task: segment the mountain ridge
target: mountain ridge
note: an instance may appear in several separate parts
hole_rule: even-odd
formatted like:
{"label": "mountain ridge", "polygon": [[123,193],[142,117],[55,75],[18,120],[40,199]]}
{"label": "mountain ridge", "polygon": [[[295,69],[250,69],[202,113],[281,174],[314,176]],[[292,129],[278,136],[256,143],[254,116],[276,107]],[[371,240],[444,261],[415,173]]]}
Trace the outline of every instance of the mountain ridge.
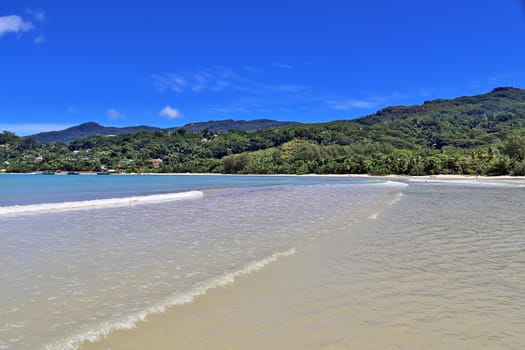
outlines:
{"label": "mountain ridge", "polygon": [[205,122],[199,122],[189,123],[181,127],[162,128],[149,126],[145,125],[122,127],[104,126],[93,121],[87,122],[61,130],[45,132],[34,134],[26,137],[44,143],[63,142],[68,143],[85,137],[94,136],[113,136],[127,134],[133,134],[140,131],[176,131],[182,128],[190,132],[200,132],[207,129],[211,132],[225,132],[230,130],[249,131],[253,131],[270,128],[285,126],[299,123],[288,121],[279,121],[267,119],[241,120],[226,119],[224,120],[212,120]]}
{"label": "mountain ridge", "polygon": [[[377,111],[376,113],[351,119],[329,121],[325,123],[335,123],[339,122],[354,123],[365,126],[373,126],[404,122],[408,120],[415,120],[427,122],[429,118],[440,119],[461,117],[475,125],[477,119],[486,117],[487,113],[497,111],[503,113],[508,112],[503,105],[502,100],[512,100],[525,103],[525,90],[514,87],[496,87],[491,92],[470,96],[462,96],[450,99],[439,98],[425,101],[421,104],[406,106],[407,105],[388,106]],[[168,131],[173,132],[182,128],[190,132],[201,132],[205,130],[212,132],[226,132],[230,130],[245,131],[254,131],[294,125],[303,125],[304,123],[289,121],[279,121],[267,119],[241,120],[226,119],[189,123],[181,127],[161,128],[144,125],[123,127],[104,126],[95,122],[87,122],[62,130],[46,132],[26,136],[42,143],[64,142],[68,143],[89,136],[113,136],[125,134],[133,134],[140,131]],[[496,118],[506,118],[501,115]]]}

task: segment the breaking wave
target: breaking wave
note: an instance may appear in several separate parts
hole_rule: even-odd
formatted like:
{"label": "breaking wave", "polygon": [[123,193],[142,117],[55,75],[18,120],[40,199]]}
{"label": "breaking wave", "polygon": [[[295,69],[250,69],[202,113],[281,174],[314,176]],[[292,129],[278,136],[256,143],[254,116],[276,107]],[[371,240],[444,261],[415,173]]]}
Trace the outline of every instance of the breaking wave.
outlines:
{"label": "breaking wave", "polygon": [[14,216],[52,212],[64,211],[83,210],[114,207],[118,207],[150,203],[155,203],[200,198],[204,196],[203,192],[199,191],[189,191],[187,192],[182,192],[163,194],[159,194],[118,198],[99,199],[79,201],[22,205],[6,206],[0,207],[0,216]]}
{"label": "breaking wave", "polygon": [[404,182],[387,180],[389,181],[387,181],[378,183],[374,183],[370,184],[370,185],[386,187],[391,187],[404,188],[408,186],[409,186],[409,184]]}
{"label": "breaking wave", "polygon": [[242,268],[236,271],[227,273],[215,278],[201,283],[197,285],[192,289],[184,293],[173,295],[164,300],[141,311],[129,315],[125,318],[106,321],[96,326],[73,335],[52,344],[48,344],[45,348],[49,350],[73,350],[78,349],[84,342],[95,342],[101,340],[114,331],[121,330],[127,330],[135,328],[138,322],[144,321],[148,316],[164,312],[170,307],[190,303],[197,297],[205,294],[208,290],[227,285],[232,284],[237,277],[259,271],[269,264],[276,261],[280,258],[295,254],[295,249],[293,248],[286,251],[276,253],[264,259],[251,262],[246,265]]}

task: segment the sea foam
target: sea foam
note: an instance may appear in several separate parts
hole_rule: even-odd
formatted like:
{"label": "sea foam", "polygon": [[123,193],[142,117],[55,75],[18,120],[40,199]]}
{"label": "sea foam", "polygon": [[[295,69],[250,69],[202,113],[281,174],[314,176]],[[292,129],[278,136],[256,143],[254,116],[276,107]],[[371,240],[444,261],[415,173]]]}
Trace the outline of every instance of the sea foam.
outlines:
{"label": "sea foam", "polygon": [[0,216],[15,216],[51,212],[64,211],[83,210],[103,208],[128,206],[132,205],[163,202],[190,199],[195,199],[203,197],[203,192],[199,191],[183,192],[137,196],[119,198],[97,199],[92,200],[76,201],[52,203],[45,203],[25,205],[6,206],[0,207]]}
{"label": "sea foam", "polygon": [[177,293],[158,303],[148,307],[141,311],[131,314],[124,318],[106,321],[96,326],[72,335],[66,338],[51,344],[46,345],[45,348],[49,350],[73,350],[78,349],[84,342],[94,342],[99,341],[106,337],[112,332],[119,330],[127,330],[135,328],[138,322],[145,321],[148,316],[165,312],[169,307],[191,303],[197,297],[205,294],[208,290],[232,284],[237,277],[259,271],[269,264],[276,261],[280,258],[295,254],[295,248],[284,251],[275,253],[268,257],[260,260],[250,262],[240,269],[233,272],[229,272],[207,281],[202,282],[190,290],[184,293]]}
{"label": "sea foam", "polygon": [[404,188],[410,185],[404,182],[387,180],[388,181],[376,183],[372,183],[371,185],[378,186],[387,187],[391,187]]}
{"label": "sea foam", "polygon": [[412,183],[419,183],[438,184],[475,187],[473,186],[486,187],[516,187],[520,188],[525,186],[524,182],[520,180],[509,180],[512,182],[498,181],[491,181],[484,179],[408,179]]}

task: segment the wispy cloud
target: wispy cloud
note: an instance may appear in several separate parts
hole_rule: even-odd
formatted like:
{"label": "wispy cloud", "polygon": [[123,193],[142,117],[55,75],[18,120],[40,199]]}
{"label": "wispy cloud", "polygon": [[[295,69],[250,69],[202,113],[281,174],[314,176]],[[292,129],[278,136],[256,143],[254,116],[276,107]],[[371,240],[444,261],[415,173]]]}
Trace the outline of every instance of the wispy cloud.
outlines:
{"label": "wispy cloud", "polygon": [[151,76],[158,90],[162,92],[171,91],[179,93],[190,91],[195,93],[210,92],[221,92],[230,86],[232,82],[238,80],[238,76],[230,69],[222,67],[215,67],[217,68],[203,69],[191,72],[189,71],[183,71],[178,73],[160,74],[155,74]]}
{"label": "wispy cloud", "polygon": [[159,116],[165,117],[169,119],[175,119],[181,116],[181,115],[180,111],[175,108],[170,107],[172,106],[167,105],[159,112]]}
{"label": "wispy cloud", "polygon": [[12,15],[8,16],[0,16],[0,37],[6,34],[11,33],[19,34],[20,33],[26,32],[34,28],[33,24],[30,22],[25,20],[21,17],[17,15]]}
{"label": "wispy cloud", "polygon": [[302,84],[273,84],[258,80],[251,79],[244,76],[229,68],[223,67],[210,68],[193,71],[183,71],[178,73],[160,74],[152,75],[153,81],[159,92],[165,92],[170,91],[178,93],[220,93],[229,91],[233,91],[250,95],[287,94],[303,94],[310,89]]}
{"label": "wispy cloud", "polygon": [[[329,108],[342,111],[361,110],[368,110],[383,107],[390,104],[398,104],[403,101],[417,96],[418,97],[422,96],[421,89],[420,91],[408,93],[393,92],[382,94],[375,94],[364,97],[341,97],[335,98],[333,96],[329,98],[323,97],[323,101]],[[428,96],[428,92],[424,93]]]}
{"label": "wispy cloud", "polygon": [[350,112],[345,114],[353,115],[368,112],[372,109],[383,107],[389,103],[395,103],[407,97],[394,92],[389,94],[362,96],[346,96],[333,93],[317,91],[309,86],[304,84],[284,80],[281,74],[255,74],[260,72],[245,66],[239,70],[223,67],[216,67],[200,69],[193,71],[181,71],[174,73],[152,75],[151,78],[159,92],[165,93],[188,94],[199,95],[200,109],[197,113],[214,117],[220,115],[227,117],[278,117],[283,114],[289,115],[295,113],[297,118],[309,114],[322,114]]}
{"label": "wispy cloud", "polygon": [[109,109],[107,111],[108,116],[109,116],[113,119],[121,119],[125,118],[125,115],[117,110],[113,108]]}
{"label": "wispy cloud", "polygon": [[284,69],[291,69],[294,67],[291,65],[286,63],[278,62],[273,62],[272,65],[277,68]]}
{"label": "wispy cloud", "polygon": [[45,22],[47,19],[45,12],[41,10],[38,10],[27,8],[26,7],[25,12],[35,20],[41,22]]}
{"label": "wispy cloud", "polygon": [[340,110],[367,109],[375,108],[383,104],[385,99],[381,98],[374,98],[370,99],[329,99],[325,101],[328,106],[333,109]]}
{"label": "wispy cloud", "polygon": [[182,71],[164,74],[156,74],[151,76],[153,82],[159,92],[164,93],[189,94],[200,95],[200,110],[192,112],[202,115],[209,115],[212,119],[219,116],[240,118],[257,117],[276,117],[283,110],[296,109],[298,105],[305,109],[314,104],[319,104],[319,100],[310,87],[299,83],[282,81],[279,76],[264,75],[261,70],[246,65],[239,70],[218,66],[189,71]]}
{"label": "wispy cloud", "polygon": [[34,38],[34,43],[37,44],[41,44],[45,42],[45,36],[43,35],[38,35],[38,36]]}
{"label": "wispy cloud", "polygon": [[152,75],[152,78],[157,88],[161,92],[165,92],[170,90],[179,93],[183,92],[186,88],[187,83],[186,80],[179,75],[175,74],[167,74],[163,75]]}
{"label": "wispy cloud", "polygon": [[281,93],[298,94],[306,94],[310,92],[310,88],[304,85],[294,84],[281,84],[279,85],[275,85],[270,87],[277,92]]}

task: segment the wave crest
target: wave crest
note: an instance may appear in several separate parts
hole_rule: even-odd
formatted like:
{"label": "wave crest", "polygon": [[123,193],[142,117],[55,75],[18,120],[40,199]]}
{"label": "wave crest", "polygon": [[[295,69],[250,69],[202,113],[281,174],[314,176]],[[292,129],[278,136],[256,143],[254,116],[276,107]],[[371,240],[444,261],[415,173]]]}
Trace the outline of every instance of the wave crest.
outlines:
{"label": "wave crest", "polygon": [[119,330],[127,330],[135,328],[138,322],[145,321],[148,316],[164,312],[168,307],[190,303],[197,297],[205,294],[208,290],[232,284],[237,277],[261,270],[267,265],[278,260],[279,258],[294,255],[296,250],[293,248],[286,251],[276,253],[266,258],[249,263],[239,270],[227,273],[213,279],[200,283],[192,289],[182,294],[176,294],[156,304],[136,313],[130,315],[126,318],[116,320],[106,321],[97,326],[73,335],[60,341],[46,346],[47,350],[73,350],[78,349],[84,342],[94,342],[99,341],[106,337],[112,332]]}
{"label": "wave crest", "polygon": [[153,203],[191,199],[195,199],[203,197],[204,193],[200,191],[189,191],[187,192],[182,192],[128,197],[120,198],[96,199],[92,200],[76,201],[52,203],[46,203],[23,205],[6,206],[0,207],[0,216],[13,216],[42,213],[62,211],[83,210],[134,205],[140,204]]}

